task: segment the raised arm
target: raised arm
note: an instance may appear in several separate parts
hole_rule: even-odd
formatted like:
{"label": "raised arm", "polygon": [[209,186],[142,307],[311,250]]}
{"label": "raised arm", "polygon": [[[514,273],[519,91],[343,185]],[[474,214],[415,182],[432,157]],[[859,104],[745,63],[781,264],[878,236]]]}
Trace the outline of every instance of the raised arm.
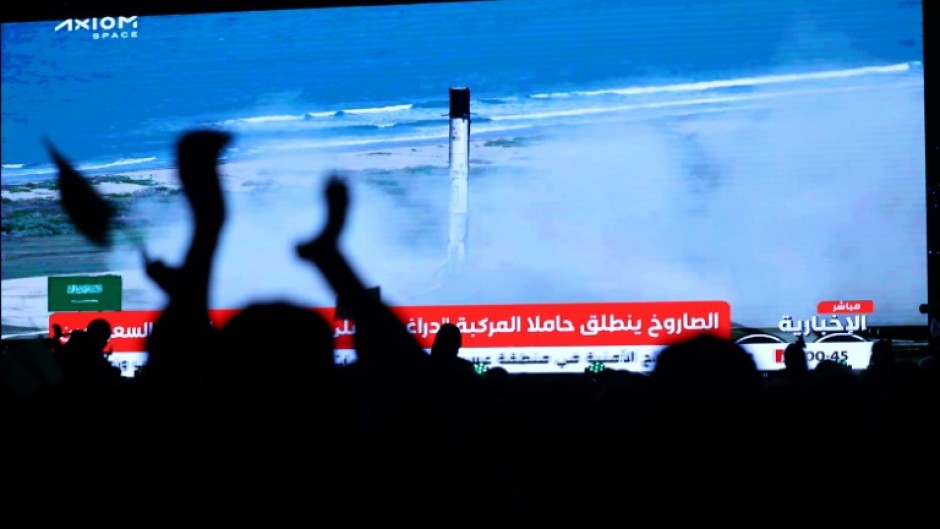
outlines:
{"label": "raised arm", "polygon": [[296,247],[299,257],[317,266],[337,295],[348,302],[351,316],[356,326],[355,342],[359,360],[368,364],[411,369],[428,361],[427,355],[402,323],[386,305],[369,293],[338,247],[338,239],[344,227],[349,203],[348,187],[342,179],[334,175],[329,179],[325,191],[328,213],[327,222],[322,232],[308,242]]}
{"label": "raised arm", "polygon": [[181,268],[175,269],[158,262],[147,262],[147,273],[169,294],[169,302],[154,326],[153,333],[148,342],[149,359],[147,368],[152,374],[155,370],[164,375],[175,376],[193,370],[210,345],[212,337],[208,311],[208,292],[213,261],[225,219],[225,207],[217,165],[219,154],[230,139],[230,135],[213,131],[196,131],[185,134],[177,144],[178,171],[183,192],[190,207],[194,225],[193,236]]}

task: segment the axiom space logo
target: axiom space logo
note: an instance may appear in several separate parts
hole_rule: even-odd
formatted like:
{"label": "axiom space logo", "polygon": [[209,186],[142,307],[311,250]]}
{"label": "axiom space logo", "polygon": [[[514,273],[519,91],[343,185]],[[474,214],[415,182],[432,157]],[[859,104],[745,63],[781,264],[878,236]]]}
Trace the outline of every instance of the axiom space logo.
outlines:
{"label": "axiom space logo", "polygon": [[93,40],[116,40],[134,38],[138,38],[138,16],[122,17],[112,17],[77,19],[67,19],[57,24],[53,31],[78,32],[83,35],[90,35]]}

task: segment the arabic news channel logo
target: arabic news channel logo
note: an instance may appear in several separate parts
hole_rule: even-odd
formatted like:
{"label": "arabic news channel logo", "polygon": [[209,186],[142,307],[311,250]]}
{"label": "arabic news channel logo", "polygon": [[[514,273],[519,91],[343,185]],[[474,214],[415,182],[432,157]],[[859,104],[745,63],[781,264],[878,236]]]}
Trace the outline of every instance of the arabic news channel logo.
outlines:
{"label": "arabic news channel logo", "polygon": [[120,16],[112,17],[77,19],[67,19],[57,24],[53,31],[58,32],[79,32],[83,34],[90,34],[93,40],[111,40],[134,39],[138,38],[138,16],[126,17]]}

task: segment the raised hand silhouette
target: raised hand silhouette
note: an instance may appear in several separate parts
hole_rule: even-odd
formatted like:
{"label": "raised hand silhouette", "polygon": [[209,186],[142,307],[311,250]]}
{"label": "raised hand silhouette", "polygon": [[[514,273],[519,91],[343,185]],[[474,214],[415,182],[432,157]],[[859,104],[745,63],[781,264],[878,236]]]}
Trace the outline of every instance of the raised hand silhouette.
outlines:
{"label": "raised hand silhouette", "polygon": [[165,293],[170,294],[180,280],[180,269],[166,264],[164,261],[157,259],[151,259],[146,250],[141,250],[141,254],[144,265],[145,272],[149,278],[157,284]]}
{"label": "raised hand silhouette", "polygon": [[338,297],[348,303],[349,316],[355,321],[357,331],[354,337],[360,363],[380,365],[394,371],[411,370],[418,366],[426,364],[428,356],[393,312],[367,289],[338,247],[338,240],[345,225],[350,198],[347,183],[338,175],[333,175],[327,180],[324,195],[328,210],[327,220],[322,230],[310,240],[297,246],[296,251],[300,258],[317,266]]}
{"label": "raised hand silhouette", "polygon": [[324,193],[328,209],[327,223],[321,233],[307,243],[298,246],[297,252],[300,257],[309,261],[315,261],[329,251],[337,248],[338,239],[345,224],[348,211],[349,199],[348,189],[344,181],[337,175],[332,175],[328,180]]}
{"label": "raised hand silhouette", "polygon": [[222,150],[227,146],[231,139],[229,134],[217,131],[205,130],[186,133],[177,144],[177,158],[179,170],[179,176],[183,192],[189,203],[197,226],[200,224],[221,225],[225,218],[225,207],[217,165]]}

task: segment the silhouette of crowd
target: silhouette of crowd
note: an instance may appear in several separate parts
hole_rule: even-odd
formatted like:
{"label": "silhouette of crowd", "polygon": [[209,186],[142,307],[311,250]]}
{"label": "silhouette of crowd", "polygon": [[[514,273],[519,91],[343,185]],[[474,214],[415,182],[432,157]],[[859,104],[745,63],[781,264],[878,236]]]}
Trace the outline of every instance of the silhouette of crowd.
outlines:
{"label": "silhouette of crowd", "polygon": [[[743,348],[706,335],[663,349],[651,373],[608,370],[575,375],[513,375],[499,368],[480,373],[460,356],[461,331],[453,325],[442,326],[428,355],[392,311],[368,290],[339,247],[350,199],[348,187],[340,177],[330,178],[323,195],[329,212],[323,230],[296,248],[296,255],[325,279],[355,322],[355,364],[335,363],[332,324],[304,307],[282,302],[252,304],[217,330],[210,324],[208,300],[215,253],[228,216],[216,162],[229,137],[217,131],[188,132],[177,144],[179,181],[193,218],[192,238],[179,268],[147,259],[146,273],[168,296],[148,341],[148,362],[133,378],[125,378],[106,361],[109,323],[98,319],[63,343],[58,333],[43,343],[62,375],[26,392],[5,378],[6,479],[11,486],[94,501],[108,495],[141,496],[144,509],[187,509],[234,518],[260,513],[268,523],[309,515],[315,520],[404,520],[446,526],[470,521],[577,522],[683,521],[735,523],[889,520],[904,526],[929,520],[937,490],[940,404],[935,363],[897,362],[890,342],[875,343],[869,368],[857,372],[830,361],[808,370],[802,343],[786,348],[784,371],[763,375]],[[297,332],[272,334],[271,329],[287,327]]]}

